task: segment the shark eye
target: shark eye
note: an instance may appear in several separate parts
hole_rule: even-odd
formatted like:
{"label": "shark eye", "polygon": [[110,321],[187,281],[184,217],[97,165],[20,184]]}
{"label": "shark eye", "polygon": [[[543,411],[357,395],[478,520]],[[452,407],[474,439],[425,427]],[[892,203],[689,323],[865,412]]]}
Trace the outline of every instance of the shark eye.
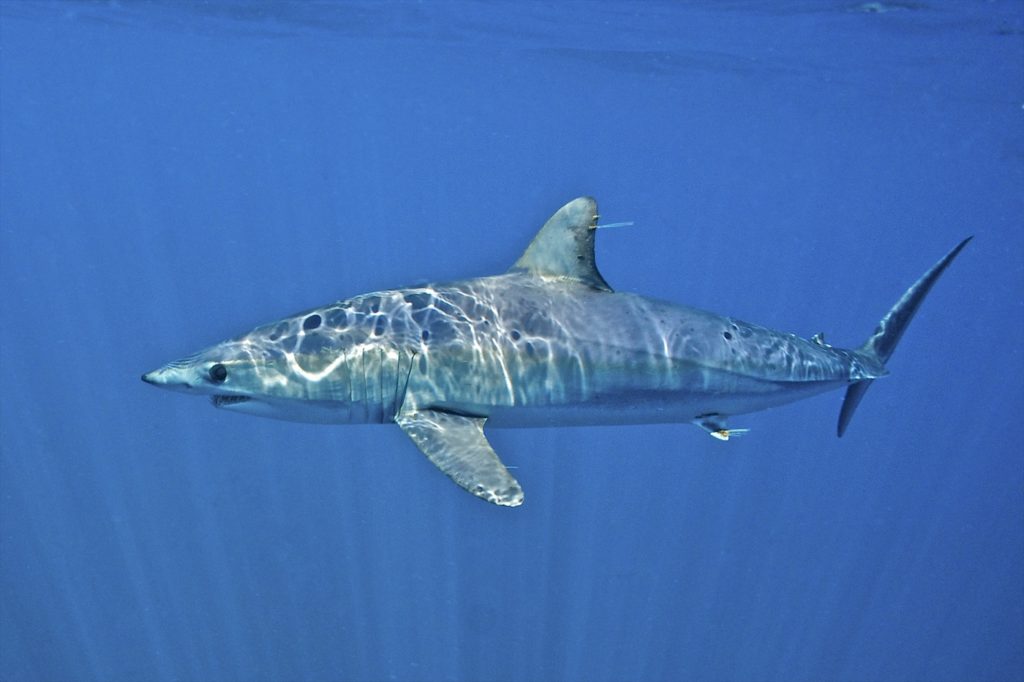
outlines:
{"label": "shark eye", "polygon": [[208,371],[210,380],[215,383],[223,383],[226,379],[228,375],[227,368],[222,364],[218,363],[211,366]]}

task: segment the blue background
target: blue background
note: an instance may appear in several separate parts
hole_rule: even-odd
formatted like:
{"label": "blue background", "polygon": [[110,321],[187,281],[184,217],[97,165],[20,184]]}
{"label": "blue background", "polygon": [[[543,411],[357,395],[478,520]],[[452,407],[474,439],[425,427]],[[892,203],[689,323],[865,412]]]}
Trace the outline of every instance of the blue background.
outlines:
{"label": "blue background", "polygon": [[[0,10],[0,680],[1024,680],[1024,109],[1024,5],[1015,1],[973,2],[435,3],[29,3],[6,0]],[[307,426],[231,415],[142,384],[140,372],[299,309],[374,289],[503,272],[553,210],[582,193],[598,197],[604,221],[635,220],[636,226],[599,233],[597,261],[612,287],[685,303],[843,345],[858,345],[907,286],[963,236],[977,235],[932,294],[841,441],[834,436],[840,393],[732,420],[752,434],[724,445],[687,425],[494,431],[490,439],[524,486],[528,502],[514,511],[483,504],[438,474],[397,428]]]}

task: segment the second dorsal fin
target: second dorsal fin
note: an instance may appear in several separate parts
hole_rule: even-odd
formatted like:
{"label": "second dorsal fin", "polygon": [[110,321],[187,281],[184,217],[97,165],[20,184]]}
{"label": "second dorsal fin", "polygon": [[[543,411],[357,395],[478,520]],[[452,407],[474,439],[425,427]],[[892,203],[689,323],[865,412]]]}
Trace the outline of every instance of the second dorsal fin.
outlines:
{"label": "second dorsal fin", "polygon": [[542,277],[556,278],[581,283],[598,290],[613,291],[596,268],[594,249],[595,229],[598,217],[596,200],[590,197],[580,197],[564,205],[543,226],[523,254],[512,267],[511,271],[524,271]]}

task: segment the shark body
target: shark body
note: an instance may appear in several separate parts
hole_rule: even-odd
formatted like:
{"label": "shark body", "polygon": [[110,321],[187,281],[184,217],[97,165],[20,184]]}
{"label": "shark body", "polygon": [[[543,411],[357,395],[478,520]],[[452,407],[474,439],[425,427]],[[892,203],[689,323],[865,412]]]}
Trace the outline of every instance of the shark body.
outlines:
{"label": "shark body", "polygon": [[899,300],[866,343],[856,350],[830,347],[819,335],[809,340],[712,313],[611,290],[598,271],[593,257],[598,205],[586,196],[566,204],[547,222],[519,260],[504,275],[370,293],[310,310],[264,326],[143,375],[144,382],[211,397],[215,407],[285,420],[325,423],[397,423],[434,464],[466,490],[497,505],[518,506],[524,493],[487,442],[483,427],[693,422],[723,441],[744,431],[727,428],[728,416],[766,409],[840,387],[848,388],[838,428],[841,436],[871,381],[886,374],[885,364],[914,313],[936,280],[970,239],[961,242],[926,273]]}

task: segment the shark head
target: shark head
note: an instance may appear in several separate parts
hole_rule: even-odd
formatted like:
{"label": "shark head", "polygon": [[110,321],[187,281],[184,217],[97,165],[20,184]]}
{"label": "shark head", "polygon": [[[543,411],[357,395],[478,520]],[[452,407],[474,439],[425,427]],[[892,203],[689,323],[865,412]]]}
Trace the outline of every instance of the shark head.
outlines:
{"label": "shark head", "polygon": [[385,301],[382,295],[373,295],[312,310],[263,326],[142,375],[143,382],[192,395],[208,395],[216,408],[291,421],[322,423],[380,422],[391,420],[401,404],[414,354],[395,343],[395,334],[387,334],[393,307],[406,300],[399,294]]}
{"label": "shark head", "polygon": [[196,395],[209,395],[214,406],[232,411],[266,413],[270,405],[287,398],[288,376],[287,359],[285,354],[266,347],[260,347],[244,339],[219,344],[182,359],[176,360],[143,375],[142,380],[155,386]]}

